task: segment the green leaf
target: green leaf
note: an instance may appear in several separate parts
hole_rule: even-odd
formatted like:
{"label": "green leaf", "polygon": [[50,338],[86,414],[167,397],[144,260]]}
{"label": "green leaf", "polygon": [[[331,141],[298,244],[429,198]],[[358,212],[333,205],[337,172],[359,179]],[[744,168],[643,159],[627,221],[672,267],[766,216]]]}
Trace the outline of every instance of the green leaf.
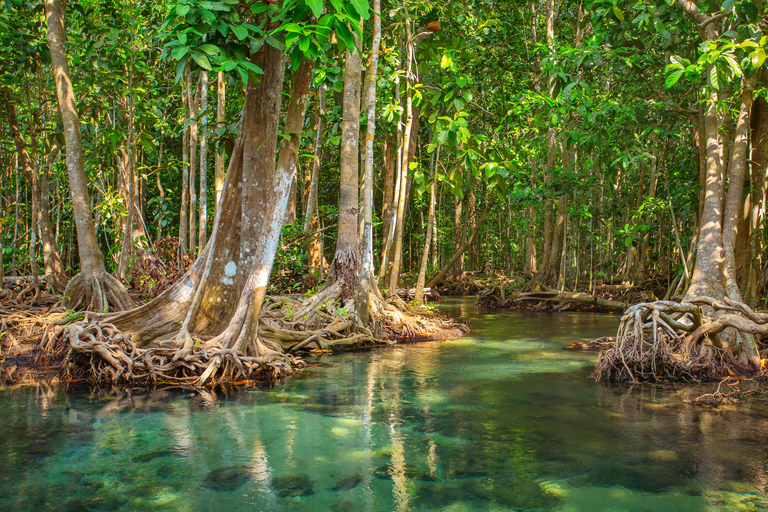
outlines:
{"label": "green leaf", "polygon": [[238,66],[237,62],[230,60],[229,61],[225,61],[223,64],[223,69],[225,72],[229,72],[233,70]]}
{"label": "green leaf", "polygon": [[715,90],[719,90],[720,86],[718,72],[716,66],[712,66],[710,70],[709,78],[712,86]]}
{"label": "green leaf", "polygon": [[176,74],[174,85],[180,82],[184,75],[184,73],[186,66],[187,58],[184,58],[177,63]]}
{"label": "green leaf", "polygon": [[751,59],[752,65],[756,68],[760,68],[763,64],[766,59],[765,51],[761,47],[752,53]]}
{"label": "green leaf", "polygon": [[322,15],[323,7],[323,0],[306,0],[307,5],[312,11],[314,17],[319,19]]}
{"label": "green leaf", "polygon": [[290,60],[291,67],[293,70],[297,70],[301,63],[303,57],[303,53],[298,45],[291,53]]}
{"label": "green leaf", "polygon": [[254,73],[258,74],[262,74],[264,73],[262,69],[258,66],[249,61],[243,61],[239,63],[241,67],[244,67],[248,70]]}
{"label": "green leaf", "polygon": [[207,54],[210,55],[217,55],[219,52],[219,48],[214,45],[210,44],[204,44],[199,47],[199,48]]}
{"label": "green leaf", "polygon": [[682,70],[678,70],[668,75],[665,81],[665,86],[666,88],[670,88],[675,85],[675,84],[683,74],[685,72]]}
{"label": "green leaf", "polygon": [[269,9],[268,5],[265,4],[261,2],[257,2],[250,6],[250,8],[252,13],[257,15],[263,13]]}
{"label": "green leaf", "polygon": [[182,5],[178,4],[180,5],[176,5],[176,14],[181,17],[184,17],[190,10],[190,6],[188,5]]}
{"label": "green leaf", "polygon": [[620,22],[624,22],[625,20],[624,16],[622,12],[619,8],[614,6],[613,8],[613,12]]}
{"label": "green leaf", "polygon": [[192,53],[191,55],[193,59],[198,65],[200,67],[206,70],[212,71],[212,68],[209,59],[205,55],[196,53]]}
{"label": "green leaf", "polygon": [[171,57],[175,60],[179,60],[183,58],[188,52],[190,47],[186,46],[180,46],[176,48],[171,52]]}
{"label": "green leaf", "polygon": [[238,39],[238,40],[242,41],[246,39],[248,36],[248,31],[245,27],[233,25],[229,25],[232,31]]}
{"label": "green leaf", "polygon": [[354,8],[360,16],[364,19],[368,19],[370,15],[369,12],[369,6],[367,0],[350,0],[350,1]]}
{"label": "green leaf", "polygon": [[345,23],[337,21],[333,24],[335,25],[336,33],[338,37],[342,42],[345,46],[346,49],[353,49],[355,46],[355,40],[353,35]]}

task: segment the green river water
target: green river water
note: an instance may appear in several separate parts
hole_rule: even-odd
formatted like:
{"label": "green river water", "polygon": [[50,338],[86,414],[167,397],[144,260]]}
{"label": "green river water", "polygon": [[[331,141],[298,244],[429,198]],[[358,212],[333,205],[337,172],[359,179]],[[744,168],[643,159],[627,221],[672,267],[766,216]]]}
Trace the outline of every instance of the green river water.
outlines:
{"label": "green river water", "polygon": [[312,368],[273,388],[223,393],[163,391],[129,393],[125,391],[75,392],[43,385],[0,391],[0,511],[397,511],[664,511],[768,510],[768,406],[758,401],[730,408],[704,409],[682,403],[686,393],[702,394],[710,388],[672,391],[646,386],[609,386],[586,379],[597,354],[563,349],[569,344],[615,333],[616,316],[584,313],[535,314],[477,309],[470,299],[447,299],[441,307],[448,314],[468,320],[472,331],[465,338],[324,357]]}

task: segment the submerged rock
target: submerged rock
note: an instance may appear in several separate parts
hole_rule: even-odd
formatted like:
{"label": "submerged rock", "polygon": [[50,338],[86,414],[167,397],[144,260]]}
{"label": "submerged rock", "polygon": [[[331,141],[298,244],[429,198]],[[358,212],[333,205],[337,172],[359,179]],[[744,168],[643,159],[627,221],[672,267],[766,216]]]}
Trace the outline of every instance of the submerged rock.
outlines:
{"label": "submerged rock", "polygon": [[[425,482],[432,482],[439,481],[437,477],[427,470],[419,467],[410,466],[406,466],[403,471],[405,478],[411,480],[415,480]],[[392,469],[388,464],[377,468],[373,471],[374,476],[380,479],[391,479],[393,473],[397,472],[397,469]]]}
{"label": "submerged rock", "polygon": [[203,486],[208,489],[216,491],[233,491],[245,483],[250,477],[250,472],[247,466],[240,465],[215,469],[208,474],[203,481]]}
{"label": "submerged rock", "polygon": [[332,512],[355,512],[362,509],[354,502],[350,500],[344,500],[337,503],[333,504],[330,508]]}
{"label": "submerged rock", "polygon": [[305,474],[297,474],[293,475],[288,475],[274,478],[272,482],[275,489],[279,497],[293,497],[308,496],[314,494],[313,484],[310,478]]}
{"label": "submerged rock", "polygon": [[154,450],[154,451],[136,455],[132,458],[132,462],[145,463],[157,458],[163,457],[174,454],[173,450],[165,449]]}
{"label": "submerged rock", "polygon": [[359,473],[351,476],[344,478],[336,483],[331,489],[333,491],[340,491],[352,489],[358,485],[362,482],[362,477]]}

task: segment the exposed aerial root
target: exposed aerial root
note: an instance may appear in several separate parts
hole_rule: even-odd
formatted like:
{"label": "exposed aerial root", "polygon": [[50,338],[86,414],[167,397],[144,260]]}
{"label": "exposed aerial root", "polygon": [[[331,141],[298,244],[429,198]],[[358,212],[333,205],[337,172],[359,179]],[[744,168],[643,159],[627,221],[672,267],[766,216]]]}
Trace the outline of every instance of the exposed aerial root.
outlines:
{"label": "exposed aerial root", "polygon": [[37,306],[49,306],[55,304],[61,298],[48,292],[52,288],[51,283],[55,276],[50,276],[40,276],[36,282],[32,276],[6,277],[3,281],[3,285],[0,289],[0,301],[11,301],[16,303]]}
{"label": "exposed aerial root", "polygon": [[70,280],[65,291],[62,304],[65,308],[75,310],[83,309],[96,312],[121,311],[133,308],[133,302],[118,279],[104,271],[96,276],[80,273]]}
{"label": "exposed aerial root", "polygon": [[343,291],[340,285],[332,285],[304,303],[295,297],[268,297],[256,324],[236,313],[227,328],[216,336],[203,336],[187,330],[185,322],[172,338],[147,345],[146,341],[119,328],[110,321],[121,316],[87,312],[83,318],[60,312],[41,342],[41,353],[64,356],[65,378],[100,383],[213,386],[256,380],[277,380],[290,375],[307,364],[297,356],[304,354],[325,354],[329,351],[389,345],[399,342],[423,341],[458,337],[467,331],[467,327],[430,312],[415,312],[398,297],[386,300],[372,290],[367,297],[368,322],[360,321],[354,298],[341,303]]}
{"label": "exposed aerial root", "polygon": [[[656,380],[670,378],[689,380],[703,380],[724,378],[734,374],[756,373],[757,369],[743,364],[744,358],[738,359],[734,354],[739,348],[722,343],[717,335],[728,328],[735,328],[738,332],[759,335],[768,335],[768,314],[754,312],[745,304],[727,299],[717,301],[704,296],[688,302],[657,301],[637,304],[627,309],[621,319],[614,347],[601,353],[592,377],[600,380],[631,381]],[[712,312],[712,316],[704,315],[705,309]]]}
{"label": "exposed aerial root", "polygon": [[[33,306],[25,304],[7,301],[0,305],[0,347],[2,351],[0,355],[0,363],[8,357],[21,352],[29,352],[29,350],[24,351],[22,345],[36,348],[33,351],[38,363],[40,362],[41,346],[48,346],[53,347],[57,338],[61,333],[66,322],[78,317],[68,314],[60,308],[52,307]],[[46,352],[51,357],[56,355],[52,349]]]}
{"label": "exposed aerial root", "polygon": [[277,354],[264,357],[247,356],[230,348],[207,343],[198,342],[189,353],[180,358],[175,357],[178,353],[178,348],[153,347],[139,348],[129,334],[123,333],[113,325],[102,321],[93,320],[72,323],[63,330],[69,349],[64,361],[64,370],[68,379],[82,379],[97,383],[156,384],[172,384],[215,385],[245,380],[278,380],[293,373],[294,369],[305,364],[289,354]]}

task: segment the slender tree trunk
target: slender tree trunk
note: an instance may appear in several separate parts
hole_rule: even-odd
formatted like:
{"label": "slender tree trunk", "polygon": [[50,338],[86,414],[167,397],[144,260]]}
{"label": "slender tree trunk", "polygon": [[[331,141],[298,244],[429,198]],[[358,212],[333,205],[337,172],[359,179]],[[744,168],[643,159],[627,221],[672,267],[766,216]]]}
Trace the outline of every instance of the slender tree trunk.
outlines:
{"label": "slender tree trunk", "polygon": [[400,181],[401,187],[397,202],[397,212],[395,222],[395,231],[392,248],[391,259],[391,269],[389,270],[388,289],[389,296],[395,295],[400,275],[403,249],[404,218],[405,214],[410,148],[411,131],[413,127],[413,96],[411,76],[412,72],[413,52],[411,37],[411,27],[410,20],[406,12],[405,24],[406,28],[406,104],[405,108],[406,120],[401,144],[401,148]]}
{"label": "slender tree trunk", "polygon": [[208,222],[207,211],[207,161],[208,139],[207,114],[205,114],[208,104],[207,100],[208,92],[208,75],[206,70],[202,70],[201,75],[200,98],[200,112],[203,113],[201,121],[200,146],[200,181],[198,241],[200,247],[204,247],[207,242],[207,226]]}
{"label": "slender tree trunk", "polygon": [[321,85],[318,91],[318,106],[317,110],[313,161],[309,184],[309,189],[307,193],[306,207],[304,223],[304,232],[308,233],[314,230],[312,227],[312,218],[317,215],[316,211],[320,164],[322,156],[322,140],[324,128],[323,121],[323,117],[325,114],[325,88]]}
{"label": "slender tree trunk", "polygon": [[374,275],[373,259],[373,175],[374,141],[376,122],[376,93],[377,71],[381,38],[381,20],[380,16],[381,0],[373,0],[372,38],[371,50],[367,65],[363,90],[365,95],[364,104],[367,114],[367,127],[365,139],[361,154],[361,160],[363,164],[363,191],[362,206],[363,236],[367,232],[368,236],[364,236],[362,242],[364,259],[361,263],[364,271]]}
{"label": "slender tree trunk", "polygon": [[[120,173],[125,176],[128,187],[126,198],[127,217],[125,222],[121,249],[117,272],[119,280],[126,281],[127,271],[131,258],[131,253],[133,242],[133,224],[135,221],[135,199],[136,193],[134,175],[134,170],[130,156],[126,150],[124,144],[119,147],[121,153],[120,164]],[[130,135],[128,144],[130,145]]]}
{"label": "slender tree trunk", "polygon": [[57,0],[45,0],[45,11],[48,29],[47,38],[51,56],[60,112],[62,119],[66,144],[66,159],[77,234],[81,269],[80,274],[70,281],[65,291],[64,306],[70,308],[84,307],[91,310],[102,311],[109,309],[127,309],[132,302],[121,283],[106,273],[102,254],[98,246],[88,190],[88,183],[84,171],[79,121],[75,96],[70,78],[65,45],[66,34],[64,26],[64,14]]}
{"label": "slender tree trunk", "polygon": [[342,140],[340,158],[340,181],[339,224],[336,251],[331,267],[331,280],[341,283],[343,303],[356,292],[360,259],[358,249],[358,180],[360,96],[361,82],[361,61],[359,51],[355,48],[346,52],[342,129]]}
{"label": "slender tree trunk", "polygon": [[[161,201],[161,206],[165,201],[165,192],[160,179],[161,174],[159,170],[162,166],[162,162],[164,154],[164,144],[162,139],[160,140],[158,151],[158,158],[157,165],[158,171],[156,174],[156,184],[158,191],[159,197]],[[156,245],[163,235],[163,223],[164,217],[162,214],[157,217],[157,226]],[[157,251],[157,244],[155,247]]]}
{"label": "slender tree trunk", "polygon": [[[277,165],[278,173],[287,172],[293,176],[292,180],[293,184],[289,193],[289,201],[286,213],[288,213],[293,201],[293,217],[289,222],[295,221],[295,201],[290,200],[295,197],[295,185],[297,181],[298,153],[300,145],[309,93],[315,61],[303,59],[296,72],[295,79],[290,92],[290,99],[286,116],[286,123],[284,127],[284,134],[289,135],[289,139],[283,142],[280,149]],[[287,215],[285,222],[289,220]]]}
{"label": "slender tree trunk", "polygon": [[[181,203],[179,229],[180,263],[186,258],[182,257],[187,255],[189,243],[188,232],[189,222],[188,218],[189,212],[189,175],[191,171],[189,156],[189,127],[186,122],[183,132],[182,149],[182,167],[181,192]],[[185,81],[185,85],[182,89],[182,105],[187,109],[189,118],[191,110],[188,92]]]}
{"label": "slender tree trunk", "polygon": [[[223,186],[225,173],[225,163],[224,146],[218,141],[216,146],[215,167],[215,179],[214,183],[216,203],[216,211],[219,207],[219,203]],[[217,129],[225,127],[226,93],[226,86],[223,71],[219,71],[217,75],[217,102],[216,125]]]}
{"label": "slender tree trunk", "polygon": [[440,147],[439,145],[433,158],[432,172],[433,178],[430,191],[430,202],[427,228],[425,232],[425,244],[418,276],[416,287],[416,291],[414,301],[419,304],[424,303],[424,286],[426,279],[427,266],[431,242],[431,236],[433,228],[435,224],[436,197],[437,179],[437,163],[439,160]]}
{"label": "slender tree trunk", "polygon": [[382,237],[385,241],[388,238],[393,217],[393,210],[392,205],[394,201],[395,189],[395,151],[391,136],[385,135],[383,156],[384,164],[384,175],[383,192],[381,214],[383,223],[382,226]]}
{"label": "slender tree trunk", "polygon": [[[463,199],[457,196],[454,196],[454,252],[458,252],[464,240],[463,211]],[[462,275],[464,271],[463,259],[461,256],[456,261],[451,271],[452,276],[457,279]]]}
{"label": "slender tree trunk", "polygon": [[752,209],[750,216],[751,227],[750,234],[750,252],[748,278],[745,293],[745,300],[752,308],[756,306],[758,294],[758,289],[762,289],[763,250],[762,237],[760,227],[764,223],[763,209],[765,198],[765,184],[768,167],[768,102],[760,95],[754,102],[752,118],[751,145],[752,149],[751,168],[752,197],[751,201]]}
{"label": "slender tree trunk", "polygon": [[[318,105],[316,119],[316,133],[314,146],[314,154],[307,196],[307,204],[304,223],[304,233],[317,232],[319,228],[319,220],[317,209],[318,187],[323,144],[323,132],[324,128],[323,119],[325,112],[325,88],[321,85],[318,92]],[[308,252],[308,263],[311,268],[318,271],[322,279],[324,260],[321,235],[315,233],[310,240]]]}
{"label": "slender tree trunk", "polygon": [[292,224],[296,219],[296,185],[298,181],[298,153],[302,134],[313,70],[315,65],[313,60],[303,59],[296,72],[295,82],[292,86],[288,110],[291,115],[286,116],[295,123],[291,125],[286,124],[283,132],[291,138],[281,146],[278,164],[278,168],[286,167],[293,177],[284,224]]}
{"label": "slender tree trunk", "polygon": [[189,245],[187,249],[190,258],[193,259],[197,256],[197,233],[196,229],[197,211],[197,199],[195,178],[197,162],[198,126],[197,115],[198,117],[199,87],[196,80],[193,80],[193,74],[188,68],[186,76],[187,95],[189,103],[189,118],[193,120],[190,126],[189,151],[190,164],[189,179]]}
{"label": "slender tree trunk", "polygon": [[737,235],[742,218],[744,182],[748,172],[750,113],[753,101],[753,79],[748,79],[741,94],[740,103],[740,109],[735,131],[730,161],[728,167],[728,188],[726,197],[723,228],[724,272],[726,293],[730,299],[738,301],[742,300],[736,273],[736,245]]}

